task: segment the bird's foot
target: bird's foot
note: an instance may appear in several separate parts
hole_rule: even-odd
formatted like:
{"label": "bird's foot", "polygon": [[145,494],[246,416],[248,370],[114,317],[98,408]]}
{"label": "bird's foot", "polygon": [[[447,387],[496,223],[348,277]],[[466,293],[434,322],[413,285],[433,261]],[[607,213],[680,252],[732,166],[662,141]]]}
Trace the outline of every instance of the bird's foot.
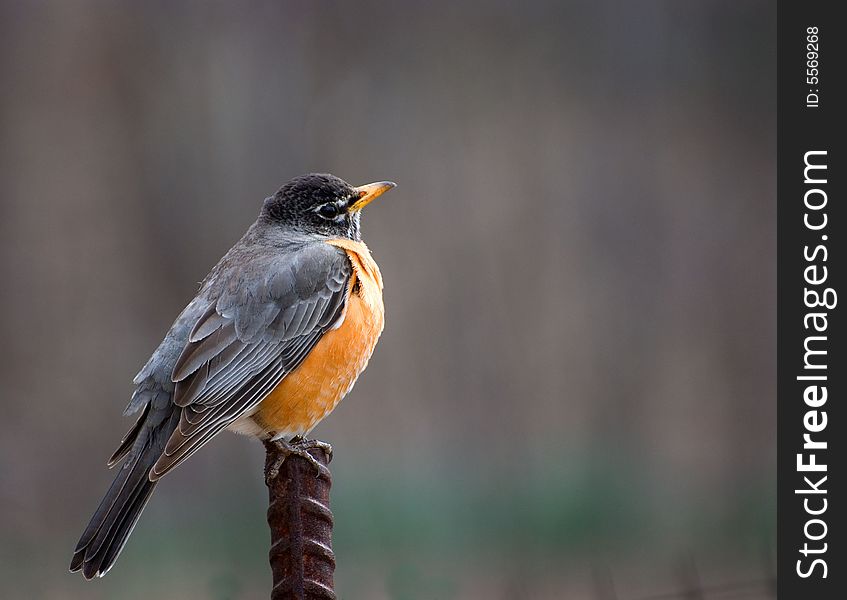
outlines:
{"label": "bird's foot", "polygon": [[318,440],[309,440],[305,439],[300,436],[297,436],[289,442],[284,440],[274,440],[267,443],[274,445],[279,453],[279,455],[271,466],[267,469],[265,474],[266,484],[270,484],[279,475],[279,471],[282,465],[287,458],[292,455],[298,456],[308,461],[316,470],[316,477],[320,477],[323,467],[320,462],[311,455],[308,451],[314,449],[319,449],[323,451],[327,459],[327,463],[331,461],[333,452],[331,444]]}

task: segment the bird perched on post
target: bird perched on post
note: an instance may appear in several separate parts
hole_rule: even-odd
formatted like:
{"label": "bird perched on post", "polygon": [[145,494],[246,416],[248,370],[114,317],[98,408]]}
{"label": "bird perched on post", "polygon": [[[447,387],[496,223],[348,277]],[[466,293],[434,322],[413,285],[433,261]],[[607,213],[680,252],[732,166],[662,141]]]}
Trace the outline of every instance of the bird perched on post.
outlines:
{"label": "bird perched on post", "polygon": [[194,299],[186,306],[134,381],[136,387],[125,413],[141,413],[108,462],[111,467],[123,461],[115,479],[78,542],[69,570],[81,571],[86,579],[104,575],[113,565],[160,478],[184,461],[225,428],[277,443],[288,454],[296,454],[316,463],[306,450],[318,446],[331,453],[328,444],[304,438],[337,405],[366,366],[383,328],[382,278],[378,267],[360,236],[360,210],[396,184],[380,182],[355,187],[330,174],[310,174],[294,178],[264,202],[257,220],[209,273]]}

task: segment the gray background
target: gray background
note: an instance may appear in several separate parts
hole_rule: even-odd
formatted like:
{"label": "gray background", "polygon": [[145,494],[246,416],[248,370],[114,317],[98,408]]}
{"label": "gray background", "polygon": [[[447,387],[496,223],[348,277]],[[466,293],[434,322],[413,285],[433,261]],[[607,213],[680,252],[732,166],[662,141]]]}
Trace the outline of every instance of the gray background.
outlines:
{"label": "gray background", "polygon": [[263,198],[300,172],[329,171],[356,184],[390,178],[400,186],[367,209],[362,228],[386,279],[387,327],[369,368],[349,397],[314,434],[334,444],[337,586],[342,598],[595,598],[614,587],[622,600],[679,588],[685,568],[709,584],[765,577],[775,530],[775,4],[763,1],[525,2],[117,2],[18,2],[0,1],[0,340],[0,586],[3,598],[262,598],[270,588],[261,447],[248,439],[223,434],[161,484],[117,566],[104,580],[91,583],[65,573],[71,549],[111,478],[103,463],[131,422],[121,416],[135,374],[211,266],[254,219]]}

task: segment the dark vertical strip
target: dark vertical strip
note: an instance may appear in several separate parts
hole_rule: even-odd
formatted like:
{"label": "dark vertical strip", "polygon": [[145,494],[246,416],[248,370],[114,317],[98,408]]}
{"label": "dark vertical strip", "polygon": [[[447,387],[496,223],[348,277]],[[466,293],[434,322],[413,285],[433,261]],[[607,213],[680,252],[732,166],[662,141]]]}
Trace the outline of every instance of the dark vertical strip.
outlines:
{"label": "dark vertical strip", "polygon": [[793,0],[778,4],[778,476],[778,595],[785,599],[845,598],[845,587],[844,516],[845,461],[845,399],[847,372],[844,357],[845,331],[837,294],[847,292],[843,285],[847,263],[843,252],[847,213],[844,209],[847,166],[844,150],[847,62],[847,25],[839,15],[842,3]]}
{"label": "dark vertical strip", "polygon": [[[331,475],[327,467],[327,457],[321,449],[308,451],[321,465],[320,474],[316,476],[315,467],[304,459],[295,455],[288,456],[280,468],[278,476],[268,482],[269,492],[268,522],[271,532],[271,546],[269,558],[273,576],[272,600],[332,600],[336,598],[333,579],[335,560],[332,548],[332,536],[333,518],[330,508]],[[266,472],[280,456],[278,447],[267,443]]]}

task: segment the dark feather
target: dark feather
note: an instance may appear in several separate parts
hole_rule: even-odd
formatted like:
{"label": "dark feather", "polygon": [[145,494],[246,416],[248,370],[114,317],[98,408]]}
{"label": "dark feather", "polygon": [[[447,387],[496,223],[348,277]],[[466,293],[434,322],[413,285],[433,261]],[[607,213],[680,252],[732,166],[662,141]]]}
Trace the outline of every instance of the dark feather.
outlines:
{"label": "dark feather", "polygon": [[150,469],[162,451],[163,445],[178,425],[178,412],[168,408],[163,411],[153,406],[152,401],[145,409],[146,416],[142,427],[136,434],[135,441],[115,479],[98,507],[76,546],[70,567],[71,572],[81,570],[87,579],[103,575],[113,564],[152,492],[155,485],[149,478]]}
{"label": "dark feather", "polygon": [[192,455],[203,445],[238,417],[260,402],[270,392],[283,373],[281,365],[274,365],[248,383],[240,394],[231,401],[216,408],[186,434],[178,429],[172,435],[164,452],[153,467],[149,477],[154,481],[177,466]]}
{"label": "dark feather", "polygon": [[140,415],[133,426],[125,435],[122,439],[119,446],[107,461],[107,466],[111,468],[125,456],[129,451],[134,443],[146,420],[151,408],[151,403],[148,401]]}
{"label": "dark feather", "polygon": [[190,333],[189,338],[189,342],[197,342],[207,337],[220,328],[229,321],[216,312],[214,304],[211,304],[204,315],[197,323]]}
{"label": "dark feather", "polygon": [[237,338],[234,325],[230,322],[218,329],[209,336],[197,342],[187,344],[183,352],[178,359],[174,368],[172,378],[174,382],[181,381],[196,370],[204,363],[212,359]]}
{"label": "dark feather", "polygon": [[209,378],[210,368],[210,362],[205,362],[193,373],[187,378],[175,383],[174,402],[177,406],[185,406],[194,401],[204,388]]}

